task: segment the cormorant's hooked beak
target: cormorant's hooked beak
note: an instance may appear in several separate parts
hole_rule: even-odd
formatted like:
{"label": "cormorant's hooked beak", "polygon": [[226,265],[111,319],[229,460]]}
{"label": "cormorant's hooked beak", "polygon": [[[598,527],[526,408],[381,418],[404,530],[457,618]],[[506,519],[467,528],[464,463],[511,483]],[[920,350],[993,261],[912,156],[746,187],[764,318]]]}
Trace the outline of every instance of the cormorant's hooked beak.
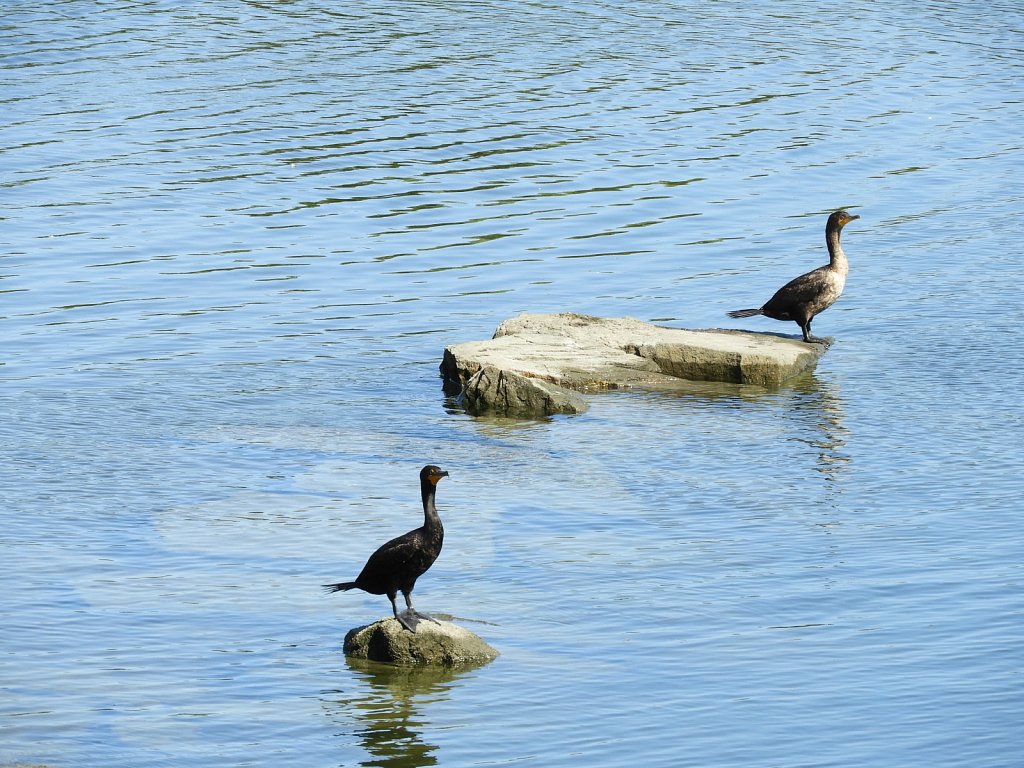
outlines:
{"label": "cormorant's hooked beak", "polygon": [[861,218],[860,217],[860,215],[850,215],[849,220],[853,220]]}

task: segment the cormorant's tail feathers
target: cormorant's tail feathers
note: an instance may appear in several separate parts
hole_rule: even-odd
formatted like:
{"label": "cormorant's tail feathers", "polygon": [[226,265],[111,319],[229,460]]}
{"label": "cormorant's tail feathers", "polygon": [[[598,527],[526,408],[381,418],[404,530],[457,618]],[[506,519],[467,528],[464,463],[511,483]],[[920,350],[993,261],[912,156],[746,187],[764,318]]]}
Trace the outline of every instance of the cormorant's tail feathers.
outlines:
{"label": "cormorant's tail feathers", "polygon": [[727,315],[732,318],[743,318],[750,317],[762,314],[762,309],[758,308],[756,309],[742,309],[728,312]]}
{"label": "cormorant's tail feathers", "polygon": [[356,588],[356,582],[341,582],[343,583],[326,584],[322,585],[325,590],[330,593],[341,591],[347,591]]}

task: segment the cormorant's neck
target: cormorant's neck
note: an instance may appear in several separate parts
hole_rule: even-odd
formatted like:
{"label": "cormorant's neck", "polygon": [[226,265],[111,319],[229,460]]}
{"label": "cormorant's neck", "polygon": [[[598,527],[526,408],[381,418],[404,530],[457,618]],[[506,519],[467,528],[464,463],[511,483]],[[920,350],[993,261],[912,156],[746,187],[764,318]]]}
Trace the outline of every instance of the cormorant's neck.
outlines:
{"label": "cormorant's neck", "polygon": [[436,508],[435,501],[436,485],[425,478],[421,482],[421,493],[424,511],[424,527],[431,528],[441,528],[441,522]]}
{"label": "cormorant's neck", "polygon": [[840,240],[841,228],[831,229],[826,232],[826,238],[827,246],[830,258],[830,266],[845,275],[848,271],[848,262],[845,254],[841,246]]}

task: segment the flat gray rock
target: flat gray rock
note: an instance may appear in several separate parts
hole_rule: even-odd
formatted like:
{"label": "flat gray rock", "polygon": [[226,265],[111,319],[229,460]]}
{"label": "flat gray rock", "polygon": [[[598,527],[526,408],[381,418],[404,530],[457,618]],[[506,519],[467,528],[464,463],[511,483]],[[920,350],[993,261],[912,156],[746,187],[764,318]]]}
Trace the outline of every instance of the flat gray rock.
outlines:
{"label": "flat gray rock", "polygon": [[602,318],[570,313],[556,314],[526,314],[501,322],[492,339],[448,345],[440,367],[447,391],[461,394],[463,406],[473,415],[543,416],[558,413],[579,413],[586,409],[586,401],[575,393],[634,387],[677,390],[686,381],[711,381],[774,387],[815,365],[826,346],[770,334],[725,330],[691,330],[662,327],[630,318]]}
{"label": "flat gray rock", "polygon": [[372,624],[350,630],[345,637],[344,653],[351,657],[400,665],[424,665],[459,666],[489,662],[498,656],[498,652],[481,638],[467,629],[446,621],[420,621],[415,633],[406,630],[395,618],[386,618]]}

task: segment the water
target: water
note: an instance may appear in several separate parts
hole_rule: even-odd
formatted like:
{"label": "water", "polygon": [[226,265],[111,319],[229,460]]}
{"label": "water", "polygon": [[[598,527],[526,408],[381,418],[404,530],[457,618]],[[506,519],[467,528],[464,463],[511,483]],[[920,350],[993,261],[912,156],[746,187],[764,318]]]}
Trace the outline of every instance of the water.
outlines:
{"label": "water", "polygon": [[[1021,371],[1021,28],[1020,4],[630,3],[403,2],[327,8],[313,3],[9,3],[0,10],[0,217],[0,487],[1,495],[0,762],[69,766],[478,766],[1017,766],[1024,751],[1019,442]],[[845,296],[814,327],[838,340],[812,373],[773,393],[718,387],[696,396],[620,392],[594,398],[587,415],[536,422],[473,421],[444,399],[436,369],[445,344],[487,337],[502,319],[523,311],[577,311],[692,327],[727,326],[724,311],[762,301],[784,280],[823,261],[825,215],[841,205],[862,215],[843,236],[853,267]],[[443,555],[417,587],[417,605],[474,629],[503,653],[482,669],[434,673],[352,665],[341,654],[343,632],[387,613],[383,597],[321,594],[318,584],[352,577],[376,544],[417,524],[416,471],[430,461],[450,471],[437,496],[448,534]],[[799,332],[761,318],[731,326]]]}

